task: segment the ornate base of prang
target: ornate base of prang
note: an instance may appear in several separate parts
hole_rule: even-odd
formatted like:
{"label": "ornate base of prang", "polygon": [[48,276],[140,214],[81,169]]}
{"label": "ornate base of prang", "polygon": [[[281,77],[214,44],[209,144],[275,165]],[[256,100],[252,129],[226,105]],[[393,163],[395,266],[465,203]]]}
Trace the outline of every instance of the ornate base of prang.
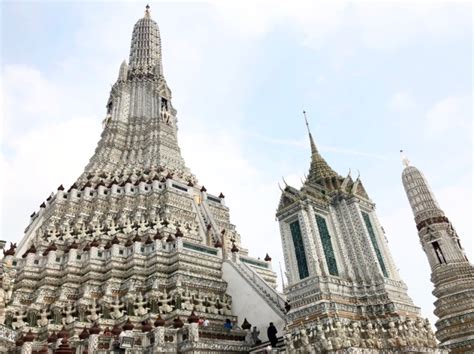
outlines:
{"label": "ornate base of prang", "polygon": [[147,332],[137,331],[123,331],[119,334],[114,334],[109,331],[98,335],[92,334],[87,337],[75,335],[68,339],[57,339],[53,341],[47,340],[36,340],[29,342],[22,342],[17,344],[16,349],[12,348],[8,353],[32,354],[39,351],[53,353],[60,352],[69,353],[82,353],[86,351],[90,354],[106,354],[126,351],[129,354],[156,353],[208,353],[212,352],[227,353],[247,353],[251,346],[249,332],[244,330],[226,330],[220,327],[202,327],[195,323],[185,324],[182,328],[164,327],[158,327],[151,329]]}
{"label": "ornate base of prang", "polygon": [[402,349],[379,350],[363,348],[356,348],[352,347],[347,349],[336,351],[330,351],[325,353],[330,354],[370,354],[382,354],[405,353],[427,353],[446,354],[450,353],[446,350],[434,349],[406,348]]}
{"label": "ornate base of prang", "polygon": [[365,321],[359,320],[352,321],[345,319],[322,319],[297,326],[291,325],[285,336],[286,353],[358,353],[362,354],[383,353],[446,353],[439,350],[435,337],[428,322],[418,318],[414,319],[408,318],[402,319],[396,317],[392,318]]}

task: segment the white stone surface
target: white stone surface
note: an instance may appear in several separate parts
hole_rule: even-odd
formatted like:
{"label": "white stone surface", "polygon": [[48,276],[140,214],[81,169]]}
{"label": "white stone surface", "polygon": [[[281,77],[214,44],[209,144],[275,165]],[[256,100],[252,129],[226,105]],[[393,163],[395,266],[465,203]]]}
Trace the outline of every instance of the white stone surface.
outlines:
{"label": "white stone surface", "polygon": [[263,293],[251,285],[248,279],[233,266],[228,262],[223,262],[223,278],[228,284],[227,290],[232,297],[232,310],[238,317],[239,325],[241,325],[245,317],[252,326],[256,326],[260,331],[260,339],[263,341],[269,340],[266,335],[269,322],[273,322],[278,331],[278,336],[283,336],[285,323],[281,311],[276,311],[266,298]]}

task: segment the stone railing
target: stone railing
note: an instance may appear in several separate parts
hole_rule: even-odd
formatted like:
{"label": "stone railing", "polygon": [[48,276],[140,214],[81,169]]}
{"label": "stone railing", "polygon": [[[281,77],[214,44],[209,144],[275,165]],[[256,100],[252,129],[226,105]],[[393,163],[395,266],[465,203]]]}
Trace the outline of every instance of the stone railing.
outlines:
{"label": "stone railing", "polygon": [[199,338],[212,339],[228,340],[235,341],[241,341],[241,342],[245,341],[246,336],[246,332],[239,329],[227,330],[223,328],[215,329],[217,328],[209,329],[205,328],[207,327],[199,327]]}
{"label": "stone railing", "polygon": [[198,211],[198,213],[204,222],[203,229],[206,233],[207,231],[207,225],[211,225],[212,226],[211,230],[214,239],[222,241],[216,225],[211,213],[210,212],[207,207],[204,200],[199,204],[197,205]]}
{"label": "stone railing", "polygon": [[201,227],[205,234],[207,230],[206,225],[206,221],[204,213],[202,210],[202,209],[193,197],[193,202]]}
{"label": "stone railing", "polygon": [[268,284],[265,281],[259,274],[246,264],[239,261],[235,262],[230,260],[226,262],[231,265],[237,272],[243,276],[252,287],[260,293],[267,303],[275,309],[281,318],[285,319],[285,312],[284,308],[285,304],[285,298],[273,288]]}

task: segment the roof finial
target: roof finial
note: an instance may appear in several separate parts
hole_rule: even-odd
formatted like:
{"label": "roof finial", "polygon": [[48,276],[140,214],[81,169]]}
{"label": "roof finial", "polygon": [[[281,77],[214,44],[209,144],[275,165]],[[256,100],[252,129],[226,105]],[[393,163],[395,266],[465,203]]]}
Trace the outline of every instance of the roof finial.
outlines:
{"label": "roof finial", "polygon": [[402,162],[405,167],[408,167],[410,163],[410,162],[404,153],[404,151],[402,150],[400,150],[401,158],[402,158]]}
{"label": "roof finial", "polygon": [[311,149],[312,154],[317,154],[318,152],[315,144],[311,133],[310,131],[309,124],[307,119],[307,115],[305,110],[303,110],[303,114],[304,116],[305,122],[307,129],[310,141]]}
{"label": "roof finial", "polygon": [[307,118],[306,112],[307,111],[303,110],[303,114],[304,116],[305,122],[308,132],[308,134],[312,134],[310,132],[310,130]]}
{"label": "roof finial", "polygon": [[150,10],[149,12],[150,7],[148,3],[145,8],[145,18],[150,18]]}

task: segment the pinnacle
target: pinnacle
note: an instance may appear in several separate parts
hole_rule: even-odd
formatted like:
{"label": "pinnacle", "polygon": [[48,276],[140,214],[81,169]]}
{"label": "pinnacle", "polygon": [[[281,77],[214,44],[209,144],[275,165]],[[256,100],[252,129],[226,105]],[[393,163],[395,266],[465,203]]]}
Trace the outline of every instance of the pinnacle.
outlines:
{"label": "pinnacle", "polygon": [[146,18],[150,18],[150,7],[148,3],[145,8],[145,13],[144,17]]}
{"label": "pinnacle", "polygon": [[326,179],[328,179],[339,176],[328,164],[325,160],[320,154],[317,148],[310,130],[307,118],[306,111],[303,111],[305,122],[307,129],[310,142],[311,150],[311,163],[309,172],[307,180],[310,183],[319,183]]}

